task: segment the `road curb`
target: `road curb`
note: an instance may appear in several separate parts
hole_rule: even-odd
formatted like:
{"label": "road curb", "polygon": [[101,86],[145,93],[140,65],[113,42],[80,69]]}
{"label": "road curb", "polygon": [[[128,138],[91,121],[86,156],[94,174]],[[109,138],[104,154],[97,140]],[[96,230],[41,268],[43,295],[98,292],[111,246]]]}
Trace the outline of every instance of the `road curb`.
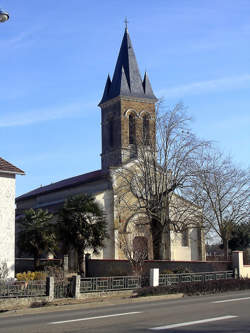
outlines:
{"label": "road curb", "polygon": [[130,304],[144,302],[152,302],[164,300],[169,300],[183,298],[185,294],[169,294],[171,295],[150,296],[146,296],[138,297],[134,296],[126,297],[104,297],[81,299],[67,299],[69,298],[55,300],[51,302],[49,302],[45,305],[41,307],[36,307],[32,308],[30,307],[11,309],[6,309],[6,312],[0,313],[0,318],[10,316],[14,316],[26,314],[31,314],[44,313],[54,311],[58,311],[73,310],[81,308],[95,308],[115,305],[126,304]]}

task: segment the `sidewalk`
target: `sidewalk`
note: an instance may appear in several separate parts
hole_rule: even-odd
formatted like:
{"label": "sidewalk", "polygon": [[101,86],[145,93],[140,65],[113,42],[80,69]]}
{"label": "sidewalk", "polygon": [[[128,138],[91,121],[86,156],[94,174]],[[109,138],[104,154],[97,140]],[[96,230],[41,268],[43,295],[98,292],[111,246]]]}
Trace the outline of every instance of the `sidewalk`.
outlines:
{"label": "sidewalk", "polygon": [[29,314],[44,313],[54,311],[61,311],[70,310],[102,307],[115,305],[122,304],[129,304],[143,302],[151,302],[170,299],[177,299],[185,296],[182,294],[178,294],[155,296],[137,297],[133,296],[132,292],[124,292],[124,294],[117,296],[100,296],[91,298],[77,299],[69,298],[57,299],[40,306],[34,302],[33,305],[29,306],[10,307],[0,311],[0,317],[21,315],[25,314]]}

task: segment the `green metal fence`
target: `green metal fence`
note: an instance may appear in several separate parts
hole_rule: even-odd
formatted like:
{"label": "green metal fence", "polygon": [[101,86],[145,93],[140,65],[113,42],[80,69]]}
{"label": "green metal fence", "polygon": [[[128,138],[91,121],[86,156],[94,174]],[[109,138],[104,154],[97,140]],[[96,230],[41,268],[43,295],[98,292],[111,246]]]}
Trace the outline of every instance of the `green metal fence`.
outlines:
{"label": "green metal fence", "polygon": [[162,286],[181,283],[196,282],[204,282],[214,280],[223,280],[233,279],[234,275],[233,271],[223,271],[219,272],[214,272],[194,273],[173,274],[160,274],[159,279],[159,285]]}
{"label": "green metal fence", "polygon": [[[80,278],[80,293],[100,292],[126,290],[131,290],[143,287],[149,286],[150,282],[149,276],[124,276],[102,277],[98,277]],[[24,281],[0,282],[0,298],[29,297],[48,296],[48,291],[46,288],[46,281],[32,281],[26,282]],[[206,283],[207,281],[216,280],[224,280],[233,279],[234,277],[233,271],[220,271],[216,272],[193,273],[173,274],[160,274],[159,279],[159,285],[164,286],[181,283],[202,282]],[[56,280],[54,283],[54,297],[56,298],[73,297],[76,286],[72,279],[66,280]]]}
{"label": "green metal fence", "polygon": [[68,281],[63,280],[61,281],[55,281],[54,284],[54,297],[57,298],[62,298],[73,297],[73,285],[72,280],[66,280]]}
{"label": "green metal fence", "polygon": [[116,277],[101,277],[85,278],[81,278],[80,287],[80,291],[81,293],[106,291],[111,291],[126,290],[135,289],[141,287],[141,277],[139,276],[120,276]]}
{"label": "green metal fence", "polygon": [[0,282],[0,298],[6,298],[27,297],[35,297],[46,296],[46,281],[42,280],[42,281],[35,280],[37,281],[31,281],[27,282],[23,281],[3,282]]}

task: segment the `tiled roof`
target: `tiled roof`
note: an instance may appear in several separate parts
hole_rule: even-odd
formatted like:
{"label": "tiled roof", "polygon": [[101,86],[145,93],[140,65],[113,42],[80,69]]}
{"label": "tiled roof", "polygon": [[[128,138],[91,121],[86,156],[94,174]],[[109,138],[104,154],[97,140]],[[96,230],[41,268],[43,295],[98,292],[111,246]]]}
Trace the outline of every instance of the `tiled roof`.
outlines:
{"label": "tiled roof", "polygon": [[7,161],[0,157],[0,172],[16,174],[20,174],[24,175],[24,171],[16,167]]}
{"label": "tiled roof", "polygon": [[125,31],[117,61],[112,80],[112,82],[108,75],[102,99],[99,105],[115,97],[120,96],[129,97],[133,97],[145,99],[157,100],[154,94],[148,77],[145,72],[144,80],[142,81],[135,55],[128,31],[126,28]]}
{"label": "tiled roof", "polygon": [[34,196],[43,194],[54,191],[63,189],[69,187],[77,186],[78,185],[95,181],[103,179],[107,177],[108,173],[103,171],[104,170],[97,170],[92,172],[91,172],[80,175],[62,180],[51,184],[49,185],[40,187],[22,195],[18,197],[17,196],[16,202],[21,201],[21,200],[30,198]]}

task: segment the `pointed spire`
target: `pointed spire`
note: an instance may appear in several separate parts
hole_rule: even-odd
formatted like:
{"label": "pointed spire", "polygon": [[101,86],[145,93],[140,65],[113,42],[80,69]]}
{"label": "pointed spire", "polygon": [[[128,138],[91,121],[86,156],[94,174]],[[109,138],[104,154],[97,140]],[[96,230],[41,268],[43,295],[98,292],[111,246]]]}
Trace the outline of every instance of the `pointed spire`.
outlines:
{"label": "pointed spire", "polygon": [[147,97],[148,98],[152,98],[156,99],[156,98],[153,92],[151,84],[149,80],[147,72],[145,71],[143,82],[143,86],[144,92]]}
{"label": "pointed spire", "polygon": [[120,83],[118,80],[118,86],[120,93],[120,95],[126,96],[130,94],[130,91],[128,83],[125,72],[123,65],[122,67],[120,81]]}
{"label": "pointed spire", "polygon": [[154,95],[148,78],[144,76],[144,81],[142,82],[134,51],[132,45],[129,35],[127,27],[127,20],[124,21],[126,25],[124,34],[118,57],[113,76],[112,80],[109,84],[108,94],[105,94],[107,83],[105,89],[102,100],[101,100],[100,104],[115,97],[120,96],[132,97],[141,98],[152,99],[156,100],[156,97]]}
{"label": "pointed spire", "polygon": [[111,85],[111,81],[109,73],[108,75],[105,86],[103,96],[101,100],[100,104],[107,99],[108,99],[110,87]]}
{"label": "pointed spire", "polygon": [[111,94],[120,95],[120,91],[117,91],[117,84],[119,80],[121,72],[123,66],[124,70],[130,90],[132,96],[138,95],[136,96],[141,96],[143,93],[142,83],[135,55],[129,35],[126,28],[125,31],[120,50],[113,77],[112,80],[111,90]]}

